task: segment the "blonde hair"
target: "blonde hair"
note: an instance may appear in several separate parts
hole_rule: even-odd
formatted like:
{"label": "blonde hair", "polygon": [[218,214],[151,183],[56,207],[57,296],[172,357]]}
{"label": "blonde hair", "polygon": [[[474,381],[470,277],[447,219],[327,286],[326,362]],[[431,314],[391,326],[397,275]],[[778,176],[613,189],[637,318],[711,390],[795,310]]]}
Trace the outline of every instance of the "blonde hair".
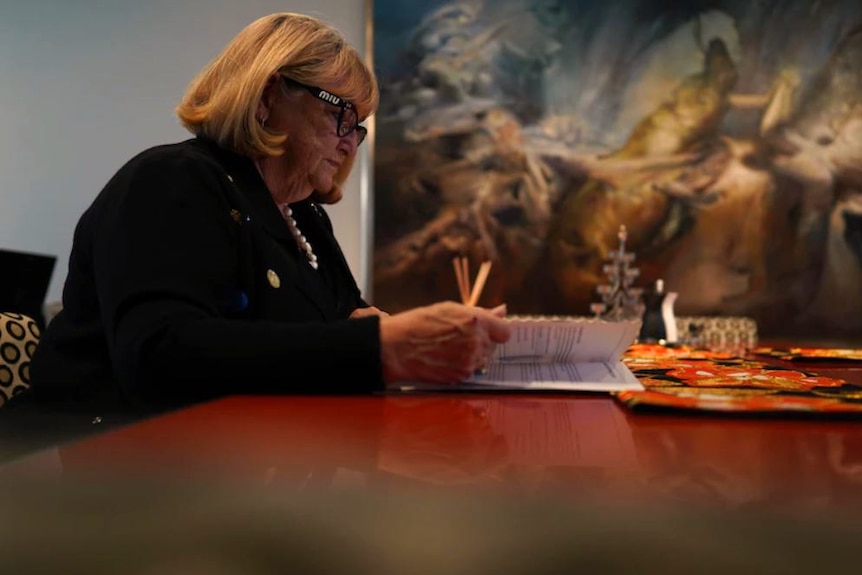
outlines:
{"label": "blonde hair", "polygon": [[[334,27],[310,16],[284,12],[262,17],[247,26],[229,42],[222,52],[193,79],[176,110],[179,120],[192,134],[209,138],[226,148],[250,157],[265,155],[277,156],[283,153],[282,146],[289,134],[269,132],[256,118],[256,113],[265,88],[273,76],[282,73],[301,83],[316,86],[337,86],[337,94],[355,105],[360,118],[364,119],[376,111],[379,99],[377,81],[372,69],[366,65],[358,53]],[[341,199],[341,189],[352,168],[353,158],[349,158],[335,176],[334,190],[316,190],[316,199],[324,203],[334,203]]]}

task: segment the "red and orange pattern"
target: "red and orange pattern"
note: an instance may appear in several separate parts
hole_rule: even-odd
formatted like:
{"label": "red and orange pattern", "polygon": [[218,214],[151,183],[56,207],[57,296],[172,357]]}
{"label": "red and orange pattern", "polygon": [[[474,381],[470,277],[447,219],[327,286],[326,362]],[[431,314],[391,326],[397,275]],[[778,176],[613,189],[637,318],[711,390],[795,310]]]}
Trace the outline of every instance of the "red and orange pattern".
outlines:
{"label": "red and orange pattern", "polygon": [[637,344],[628,349],[623,360],[645,387],[645,391],[624,391],[616,394],[617,399],[630,408],[670,408],[728,412],[798,412],[823,413],[856,413],[862,416],[862,388],[840,379],[818,376],[799,370],[781,368],[724,353],[681,347],[672,348],[656,345]]}
{"label": "red and orange pattern", "polygon": [[823,348],[801,347],[775,348],[777,347],[758,347],[751,350],[751,354],[767,356],[789,361],[818,361],[816,360],[862,362],[862,349]]}

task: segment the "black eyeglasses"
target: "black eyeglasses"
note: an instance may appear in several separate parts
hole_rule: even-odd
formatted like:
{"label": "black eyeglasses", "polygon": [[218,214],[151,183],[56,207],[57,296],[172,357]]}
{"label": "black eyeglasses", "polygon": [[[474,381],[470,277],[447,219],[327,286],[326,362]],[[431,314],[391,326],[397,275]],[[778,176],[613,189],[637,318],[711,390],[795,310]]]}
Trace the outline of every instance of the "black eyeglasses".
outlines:
{"label": "black eyeglasses", "polygon": [[318,99],[323,101],[331,105],[337,106],[340,110],[337,120],[337,135],[340,137],[345,137],[355,130],[357,133],[357,145],[361,144],[365,139],[367,135],[367,128],[359,124],[359,120],[355,105],[351,102],[318,87],[311,86],[301,83],[286,76],[280,75],[286,84],[298,86],[306,90]]}

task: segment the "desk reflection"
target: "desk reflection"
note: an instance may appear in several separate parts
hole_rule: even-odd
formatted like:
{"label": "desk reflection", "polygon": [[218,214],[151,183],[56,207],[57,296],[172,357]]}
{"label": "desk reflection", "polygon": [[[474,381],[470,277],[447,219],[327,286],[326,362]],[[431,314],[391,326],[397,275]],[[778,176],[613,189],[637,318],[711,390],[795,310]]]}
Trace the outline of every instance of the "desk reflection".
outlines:
{"label": "desk reflection", "polygon": [[606,397],[498,395],[430,395],[366,397],[233,397],[169,414],[60,448],[65,477],[146,476],[161,478],[203,478],[210,482],[239,481],[296,488],[323,488],[471,487],[524,493],[549,492],[577,498],[609,497],[616,501],[699,503],[727,508],[840,509],[862,506],[862,426],[849,421],[764,420],[725,417],[633,414]]}
{"label": "desk reflection", "polygon": [[728,420],[692,417],[693,423],[684,418],[630,418],[639,459],[642,465],[642,478],[653,493],[667,499],[683,501],[707,501],[734,508],[826,509],[848,505],[859,507],[862,503],[856,462],[862,462],[862,429],[854,423],[803,421]]}
{"label": "desk reflection", "polygon": [[630,431],[620,411],[611,403],[604,400],[581,399],[575,402],[557,399],[497,398],[471,399],[444,398],[417,398],[387,400],[380,446],[379,469],[399,476],[436,484],[501,484],[511,487],[533,489],[553,470],[636,469],[637,463]]}

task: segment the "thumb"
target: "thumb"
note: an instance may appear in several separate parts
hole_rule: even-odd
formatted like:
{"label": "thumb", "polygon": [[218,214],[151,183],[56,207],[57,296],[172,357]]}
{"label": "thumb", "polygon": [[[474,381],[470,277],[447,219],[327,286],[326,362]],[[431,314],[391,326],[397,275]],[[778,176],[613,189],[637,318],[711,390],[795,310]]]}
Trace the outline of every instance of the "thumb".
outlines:
{"label": "thumb", "polygon": [[509,340],[512,334],[513,330],[511,323],[504,318],[493,315],[489,315],[485,323],[487,332],[491,340],[497,343],[502,343]]}
{"label": "thumb", "polygon": [[507,304],[504,303],[488,310],[491,314],[497,317],[502,318],[506,317],[507,311]]}

